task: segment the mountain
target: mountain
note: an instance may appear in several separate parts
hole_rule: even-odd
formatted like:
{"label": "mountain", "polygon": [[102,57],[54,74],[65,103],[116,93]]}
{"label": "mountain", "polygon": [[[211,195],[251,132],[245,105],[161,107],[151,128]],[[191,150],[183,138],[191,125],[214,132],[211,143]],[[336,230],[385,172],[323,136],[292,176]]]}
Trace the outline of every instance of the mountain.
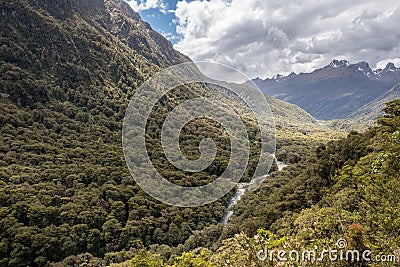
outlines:
{"label": "mountain", "polygon": [[[379,118],[374,126],[362,133],[352,131],[346,137],[320,145],[316,149],[307,152],[294,146],[301,155],[296,162],[291,163],[282,170],[271,173],[258,190],[252,193],[244,192],[232,208],[232,215],[218,240],[207,232],[201,232],[185,244],[186,250],[182,255],[174,257],[165,249],[142,249],[128,260],[114,266],[143,266],[145,262],[159,267],[182,266],[221,266],[221,261],[229,266],[284,266],[289,259],[291,266],[303,266],[307,267],[322,266],[336,267],[351,266],[398,266],[399,259],[400,223],[399,197],[400,191],[400,98],[386,104],[384,111],[385,115]],[[350,255],[338,260],[336,248],[333,257],[324,257],[327,248],[343,246],[341,253]],[[279,256],[274,257],[274,253],[278,250],[293,257],[283,259]],[[381,262],[382,257],[386,257],[387,261]],[[321,257],[317,259],[319,252],[321,248]],[[380,262],[370,265],[372,261]]]}
{"label": "mountain", "polygon": [[388,63],[384,69],[372,70],[367,62],[360,62],[356,64],[351,64],[345,60],[334,60],[328,65],[309,73],[302,73],[298,74],[292,73],[287,76],[277,75],[270,79],[263,80],[258,78],[253,80],[260,89],[265,93],[276,98],[295,104],[307,111],[318,119],[330,120],[331,119],[344,119],[350,117],[356,110],[386,94],[395,85],[399,82],[399,78],[400,68],[396,68],[393,63]]}
{"label": "mountain", "polygon": [[[0,266],[77,266],[88,260],[94,266],[102,266],[98,260],[102,259],[104,264],[125,260],[143,248],[158,247],[175,255],[181,254],[183,244],[197,232],[202,231],[211,236],[217,236],[221,229],[217,224],[222,218],[229,195],[211,204],[196,208],[177,208],[159,202],[142,191],[132,178],[124,159],[121,133],[122,123],[129,100],[141,84],[159,70],[172,65],[191,61],[188,57],[174,50],[172,44],[153,30],[123,0],[16,0],[1,1],[0,78]],[[171,110],[185,100],[210,94],[202,85],[179,87],[163,98],[153,109],[146,137],[149,155],[156,169],[175,183],[187,186],[205,183],[218,176],[225,170],[229,161],[230,143],[220,125],[211,121],[198,121],[182,129],[182,150],[191,158],[199,157],[198,143],[205,137],[213,138],[218,148],[215,160],[204,172],[194,174],[177,170],[164,155],[159,136],[159,127]],[[280,120],[289,124],[302,122],[312,124],[316,119],[294,105],[270,98],[272,111]],[[252,137],[250,141],[252,154],[258,147],[258,129],[244,108],[237,110]],[[253,173],[258,158],[251,156],[246,173],[246,179]]]}
{"label": "mountain", "polygon": [[[171,43],[154,31],[125,2],[116,0],[17,0],[1,1],[0,36],[0,266],[50,266],[56,262],[63,262],[56,266],[79,266],[87,258],[105,258],[105,262],[113,262],[117,252],[125,253],[155,244],[174,247],[185,242],[193,232],[219,223],[229,196],[203,207],[188,209],[169,206],[154,199],[141,190],[132,178],[126,165],[122,149],[121,130],[126,107],[136,88],[157,71],[174,64],[188,62],[189,58],[174,50]],[[161,132],[150,131],[146,137],[149,141],[149,153],[155,167],[174,182],[189,185],[204,182],[212,175],[219,176],[229,160],[225,156],[228,146],[220,126],[208,121],[185,127],[182,137],[188,140],[183,146],[190,156],[196,156],[201,138],[212,137],[219,146],[215,164],[210,164],[209,175],[201,173],[196,176],[179,171],[162,156],[162,146],[156,139]],[[202,91],[187,87],[177,89],[170,95],[166,95],[162,104],[154,107],[152,120],[148,120],[148,127],[153,130],[169,114],[164,110],[171,110],[183,100],[198,96]],[[103,266],[96,262],[91,266]]]}
{"label": "mountain", "polygon": [[[65,92],[73,88],[85,87],[85,91],[92,87],[105,87],[109,84],[116,84],[117,88],[124,91],[145,79],[156,66],[163,67],[182,62],[190,61],[187,57],[174,50],[171,43],[166,40],[159,34],[152,30],[148,24],[140,20],[138,14],[128,8],[125,2],[77,0],[71,1],[60,1],[33,0],[29,1],[2,1],[1,38],[1,65],[2,81],[1,92],[9,95],[11,99],[21,101],[22,105],[31,104],[38,100],[45,101],[50,97],[66,99]],[[86,92],[83,98],[87,98],[91,93]],[[17,86],[15,81],[21,81]],[[126,8],[120,10],[119,6]]]}
{"label": "mountain", "polygon": [[297,125],[302,123],[305,124],[313,124],[318,122],[313,116],[304,110],[297,106],[293,104],[271,97],[266,95],[266,98],[273,114],[274,115],[274,119],[277,125]]}
{"label": "mountain", "polygon": [[[111,33],[116,36],[124,43],[155,64],[162,66],[174,65],[177,64],[190,61],[190,59],[177,51],[173,48],[172,44],[156,31],[154,31],[148,23],[143,21],[137,13],[131,9],[128,3],[123,0],[107,1],[106,6],[110,16],[110,21],[113,23],[107,28]],[[126,18],[131,19],[135,23],[127,23],[127,22]],[[125,19],[123,15],[127,16]]]}
{"label": "mountain", "polygon": [[[172,65],[191,61],[188,57],[174,50],[172,44],[153,30],[122,0],[17,0],[1,1],[0,70],[0,266],[107,266],[114,262],[127,260],[147,247],[169,256],[179,255],[205,237],[217,239],[223,228],[218,224],[224,213],[231,193],[211,204],[195,208],[180,208],[166,205],[147,195],[135,182],[126,165],[122,148],[122,123],[129,100],[141,84],[159,70]],[[203,138],[213,138],[218,149],[215,161],[203,172],[193,174],[177,170],[165,157],[160,140],[160,127],[170,111],[185,100],[212,94],[203,85],[181,86],[163,97],[153,110],[147,125],[146,137],[148,152],[154,167],[172,182],[185,186],[204,184],[223,173],[229,161],[230,143],[220,124],[208,120],[190,123],[182,129],[182,151],[190,158],[199,158],[198,146]],[[278,134],[287,139],[296,134],[296,154],[289,150],[284,142],[277,142],[277,147],[287,149],[284,154],[296,161],[313,140],[311,129],[299,134],[288,129],[298,129],[298,125],[307,124],[309,128],[317,122],[311,115],[293,104],[267,97],[277,122]],[[245,108],[236,107],[248,131],[250,137],[251,155],[244,179],[250,178],[259,157],[259,130]],[[324,129],[317,133],[326,136]]]}
{"label": "mountain", "polygon": [[385,107],[385,104],[393,100],[398,99],[400,98],[400,84],[398,84],[388,91],[388,92],[369,103],[360,108],[350,115],[349,117],[352,121],[365,122],[371,122],[375,121],[377,117],[383,114],[381,110]]}

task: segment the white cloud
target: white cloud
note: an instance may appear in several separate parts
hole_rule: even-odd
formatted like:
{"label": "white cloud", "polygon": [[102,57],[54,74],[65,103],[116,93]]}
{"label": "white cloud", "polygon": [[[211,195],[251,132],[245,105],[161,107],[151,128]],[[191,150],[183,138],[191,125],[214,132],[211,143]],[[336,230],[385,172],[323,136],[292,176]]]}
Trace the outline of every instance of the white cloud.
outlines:
{"label": "white cloud", "polygon": [[381,68],[382,69],[386,67],[386,66],[389,62],[394,63],[394,64],[396,67],[400,67],[400,57],[396,58],[391,58],[380,61],[377,64],[377,68]]}
{"label": "white cloud", "polygon": [[167,39],[172,42],[173,41],[177,41],[181,39],[181,36],[172,34],[172,33],[164,31],[165,30],[159,29],[158,28],[158,32],[159,32]]}
{"label": "white cloud", "polygon": [[128,3],[132,8],[134,10],[137,12],[150,9],[159,9],[161,12],[166,13],[168,12],[168,5],[162,0],[131,0],[126,2],[128,2]]}
{"label": "white cloud", "polygon": [[184,37],[174,47],[195,60],[206,60],[226,64],[236,68],[251,77],[258,76],[262,77],[271,76],[277,73],[302,72],[309,71],[327,64],[334,58],[345,58],[352,62],[367,61],[373,66],[388,59],[397,59],[400,54],[400,29],[398,25],[400,18],[400,8],[398,0],[384,0],[380,1],[368,0],[302,0],[289,0],[284,2],[268,0],[213,0],[207,1],[201,0],[190,1],[179,1],[175,12],[177,28],[177,33]]}

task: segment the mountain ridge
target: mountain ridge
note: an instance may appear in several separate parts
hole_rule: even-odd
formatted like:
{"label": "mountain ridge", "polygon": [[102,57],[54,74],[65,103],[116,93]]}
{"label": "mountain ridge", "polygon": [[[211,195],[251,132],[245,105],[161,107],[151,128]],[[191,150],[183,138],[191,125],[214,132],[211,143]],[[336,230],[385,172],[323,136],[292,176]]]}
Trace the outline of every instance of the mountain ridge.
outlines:
{"label": "mountain ridge", "polygon": [[[328,70],[337,69],[339,70],[348,69],[353,71],[353,74],[363,75],[377,80],[384,79],[389,80],[394,82],[399,80],[397,78],[397,73],[400,69],[400,66],[398,69],[392,62],[388,62],[385,68],[380,68],[372,69],[367,61],[363,61],[353,64],[346,60],[339,60],[335,59],[324,67],[318,68],[310,72],[304,73],[304,72],[297,74],[294,71],[287,75],[276,74],[271,78],[262,79],[258,77],[252,80],[261,81],[270,81],[281,82],[290,79],[294,79],[300,76],[308,76]],[[332,78],[339,73],[331,73]],[[390,73],[389,77],[385,76]]]}
{"label": "mountain ridge", "polygon": [[[122,149],[121,131],[127,105],[138,87],[155,73],[171,65],[190,61],[189,58],[174,50],[170,42],[154,31],[125,2],[118,0],[93,1],[85,0],[60,1],[38,0],[1,1],[0,76],[0,266],[77,266],[87,259],[104,259],[104,265],[98,260],[93,266],[109,265],[118,257],[120,261],[148,246],[168,248],[172,254],[181,254],[183,244],[197,232],[204,231],[212,237],[221,230],[219,223],[230,194],[206,206],[195,208],[179,208],[166,205],[154,199],[141,190],[127,168]],[[203,138],[212,137],[218,147],[216,158],[208,168],[210,176],[202,172],[192,175],[176,169],[164,156],[160,140],[161,132],[157,130],[171,110],[185,100],[205,95],[202,85],[179,87],[161,99],[152,111],[152,116],[147,122],[146,140],[149,156],[156,169],[173,182],[189,186],[198,183],[205,183],[221,174],[229,161],[230,143],[220,125],[209,121],[188,124],[182,131],[184,154],[193,157],[198,156],[198,145]],[[312,116],[288,103],[282,110],[284,104],[274,99],[275,113],[282,117],[293,116],[294,121],[314,122]],[[259,133],[249,115],[243,122],[249,127],[251,152],[257,149],[257,137]],[[255,167],[259,158],[251,156],[244,179]],[[246,116],[246,107],[240,109],[239,116]]]}
{"label": "mountain ridge", "polygon": [[395,99],[396,99],[400,98],[400,84],[397,84],[386,93],[373,101],[362,107],[353,113],[349,116],[350,120],[360,122],[364,122],[370,123],[374,122],[377,117],[383,115],[382,111],[385,106],[385,104]]}
{"label": "mountain ridge", "polygon": [[[154,73],[170,65],[191,61],[187,57],[174,50],[171,43],[155,32],[132,10],[121,10],[115,2],[108,0],[103,1],[75,0],[71,1],[17,0],[13,1],[0,1],[1,12],[0,27],[0,127],[0,266],[52,266],[52,263],[65,261],[55,266],[78,266],[82,257],[96,257],[112,259],[114,252],[131,250],[152,244],[177,245],[184,242],[192,232],[218,222],[224,209],[226,198],[196,210],[175,208],[156,201],[141,190],[130,174],[125,162],[121,144],[121,130],[126,107],[135,90]],[[175,179],[187,178],[160,161],[160,157],[153,156],[157,165]],[[188,88],[179,88],[173,101],[179,101],[197,92]],[[204,124],[196,133],[212,134],[219,131],[210,124]],[[163,113],[156,109],[155,119],[148,124],[155,124]],[[157,153],[156,143],[152,142],[151,152]],[[216,173],[226,165],[222,164],[211,172]]]}
{"label": "mountain ridge", "polygon": [[[360,62],[355,64],[351,64],[345,60],[333,60],[331,63],[324,67],[315,70],[309,73],[302,73],[298,74],[292,73],[286,76],[278,75],[264,80],[257,78],[252,81],[265,93],[279,99],[298,105],[318,119],[328,120],[333,119],[344,119],[351,118],[352,114],[358,109],[372,102],[386,93],[399,82],[399,78],[400,68],[396,68],[393,63],[388,63],[384,69],[380,69],[372,70],[367,62]],[[248,81],[246,84],[251,85]]]}

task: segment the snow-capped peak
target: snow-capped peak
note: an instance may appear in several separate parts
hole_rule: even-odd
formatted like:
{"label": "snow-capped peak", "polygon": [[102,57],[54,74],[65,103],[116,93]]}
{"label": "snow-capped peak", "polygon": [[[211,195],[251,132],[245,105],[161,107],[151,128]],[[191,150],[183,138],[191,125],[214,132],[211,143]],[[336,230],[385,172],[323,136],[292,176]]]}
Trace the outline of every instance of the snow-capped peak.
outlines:
{"label": "snow-capped peak", "polygon": [[272,79],[276,81],[280,81],[280,80],[284,79],[284,76],[280,74],[275,74],[277,75],[274,75]]}
{"label": "snow-capped peak", "polygon": [[350,65],[350,63],[346,60],[333,60],[329,65],[330,67],[335,68],[344,67],[342,66],[346,67]]}
{"label": "snow-capped peak", "polygon": [[387,64],[384,70],[386,71],[390,71],[393,72],[397,71],[397,69],[393,63],[391,62],[387,63]]}
{"label": "snow-capped peak", "polygon": [[371,77],[375,75],[375,74],[367,62],[363,61],[353,65],[357,68],[355,69],[360,72],[361,72],[368,77]]}

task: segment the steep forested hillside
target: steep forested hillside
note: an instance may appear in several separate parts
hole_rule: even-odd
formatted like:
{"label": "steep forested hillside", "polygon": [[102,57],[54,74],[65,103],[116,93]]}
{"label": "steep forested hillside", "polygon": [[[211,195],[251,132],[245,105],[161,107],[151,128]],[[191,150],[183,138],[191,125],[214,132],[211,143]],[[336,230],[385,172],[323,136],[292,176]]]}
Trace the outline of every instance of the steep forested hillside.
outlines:
{"label": "steep forested hillside", "polygon": [[[191,241],[199,246],[189,252],[184,253],[179,257],[172,258],[160,251],[142,251],[130,261],[118,266],[280,266],[287,264],[291,266],[399,266],[400,262],[400,210],[400,174],[400,98],[387,104],[384,109],[385,115],[379,118],[376,125],[363,133],[351,132],[348,137],[319,146],[314,152],[305,154],[298,163],[292,164],[281,172],[274,172],[255,194],[246,194],[236,206],[233,220],[223,229],[221,237],[217,242],[210,243],[205,235]],[[341,249],[345,253],[356,250],[361,254],[367,251],[365,259],[359,257],[360,261],[356,261],[356,256],[347,258],[338,254]],[[295,254],[288,254],[294,250],[300,253],[307,251],[316,251],[316,257],[297,260]],[[286,254],[282,257],[289,260],[283,261],[278,259],[278,250],[283,250]],[[329,249],[335,253],[320,258],[324,249]],[[263,254],[267,248],[267,254]]]}
{"label": "steep forested hillside", "polygon": [[[249,238],[256,234],[260,238],[266,238],[273,248],[287,248],[299,250],[316,246],[323,248],[334,247],[337,239],[344,238],[348,241],[348,249],[371,250],[373,261],[376,255],[397,255],[397,262],[331,262],[327,259],[320,263],[310,262],[305,266],[398,266],[400,261],[399,248],[399,218],[400,154],[399,134],[400,130],[400,100],[398,99],[387,104],[384,110],[385,115],[377,120],[378,125],[361,134],[352,131],[347,138],[321,146],[312,154],[307,156],[299,163],[271,176],[271,178],[257,194],[247,196],[237,208],[234,219],[237,225],[243,225],[243,220],[248,221],[247,226],[239,230],[245,232],[243,239],[257,247],[257,240]],[[257,227],[270,230],[267,234]]]}
{"label": "steep forested hillside", "polygon": [[[139,85],[159,69],[190,60],[173,49],[170,43],[154,31],[123,1],[82,0],[62,1],[36,0],[18,0],[14,1],[1,1],[0,86],[0,206],[0,266],[45,266],[55,262],[64,262],[60,265],[71,266],[87,259],[95,264],[100,265],[99,258],[104,258],[103,264],[128,259],[137,249],[156,244],[166,247],[178,247],[170,252],[179,254],[182,249],[178,246],[196,231],[218,223],[222,216],[227,198],[203,207],[190,209],[167,206],[148,196],[136,185],[125,164],[121,144],[122,121],[128,101]],[[158,168],[168,173],[172,180],[178,178],[188,184],[209,180],[211,175],[218,175],[226,165],[225,153],[229,148],[218,125],[209,121],[201,121],[185,128],[183,138],[193,141],[186,143],[187,150],[198,151],[197,146],[201,136],[214,137],[222,152],[208,174],[194,178],[186,173],[178,172],[162,158],[158,158]],[[200,85],[196,90],[192,88],[177,88],[154,112],[154,118],[149,123],[149,128],[155,126],[164,114],[164,110],[202,93]],[[155,132],[149,138],[156,153],[157,144],[151,142]],[[173,97],[173,103],[167,103]]]}
{"label": "steep forested hillside", "polygon": [[359,109],[350,116],[350,119],[353,121],[366,122],[370,122],[368,123],[374,122],[379,115],[382,115],[382,111],[380,111],[384,108],[385,104],[395,99],[396,99],[400,98],[400,83],[391,88],[387,93],[386,93],[380,97],[371,102]]}
{"label": "steep forested hillside", "polygon": [[[229,195],[214,203],[199,208],[179,208],[166,205],[151,198],[138,187],[126,166],[122,150],[121,130],[126,107],[130,98],[141,84],[155,72],[171,65],[189,61],[187,57],[174,50],[170,43],[154,31],[123,0],[21,0],[11,1],[1,0],[0,76],[0,266],[75,266],[81,264],[96,266],[124,261],[136,257],[139,263],[152,263],[146,256],[150,253],[160,253],[166,260],[181,256],[184,262],[189,255],[181,253],[201,246],[218,247],[219,236],[230,237],[240,229],[238,225],[225,228],[218,224],[225,210]],[[177,170],[160,154],[159,131],[155,130],[167,116],[166,112],[185,100],[211,93],[201,84],[177,88],[165,97],[152,111],[153,119],[148,121],[150,155],[158,170],[178,184],[189,185],[208,182],[219,175],[226,167],[230,150],[225,133],[218,123],[202,119],[183,128],[184,150],[189,158],[199,157],[198,145],[202,138],[211,136],[218,146],[217,158],[205,173],[195,175]],[[302,151],[310,151],[320,142],[335,138],[337,134],[322,126],[315,127],[318,123],[312,116],[295,106],[267,98],[277,119],[279,158],[295,165],[302,159]],[[252,153],[258,151],[258,130],[251,118],[247,117],[246,109],[240,110],[251,138]],[[243,223],[244,228],[252,233],[260,225],[261,219],[255,218],[253,227],[250,218]],[[309,198],[316,203],[322,196],[323,192],[317,186]],[[249,178],[254,170],[256,158],[251,158],[244,180]],[[158,255],[151,266],[159,266]],[[243,218],[245,213],[237,211],[237,218]],[[309,182],[314,186],[319,180]]]}

